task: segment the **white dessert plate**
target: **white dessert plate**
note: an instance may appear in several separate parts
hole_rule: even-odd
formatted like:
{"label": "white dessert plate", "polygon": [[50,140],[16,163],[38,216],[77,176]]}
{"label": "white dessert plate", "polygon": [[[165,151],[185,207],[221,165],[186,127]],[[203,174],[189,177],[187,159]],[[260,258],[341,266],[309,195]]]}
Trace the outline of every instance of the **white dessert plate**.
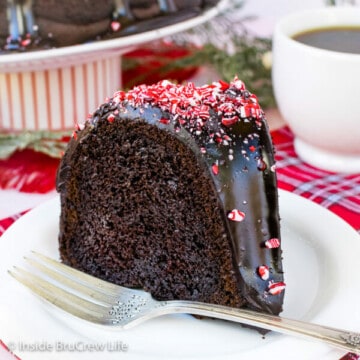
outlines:
{"label": "white dessert plate", "polygon": [[[218,320],[204,319],[200,320],[187,315],[172,315],[152,320],[130,330],[109,330],[72,317],[40,300],[12,278],[6,271],[16,265],[22,265],[23,257],[29,255],[32,249],[59,259],[57,240],[59,209],[59,198],[55,197],[26,214],[10,227],[0,239],[0,339],[13,348],[22,360],[37,360],[102,359],[106,360],[123,358],[128,360],[153,359],[233,360],[246,359],[290,359],[339,360],[344,353],[319,344],[271,332],[263,337],[253,330],[243,328],[239,325]],[[360,250],[360,236],[343,220],[318,205],[288,192],[280,191],[285,275],[287,284],[284,316],[360,331],[360,281],[358,269]],[[121,353],[124,346],[128,346],[126,353]]]}
{"label": "white dessert plate", "polygon": [[96,57],[103,56],[108,53],[117,53],[122,54],[139,45],[184,31],[191,29],[211,19],[226,9],[230,0],[220,0],[217,5],[202,12],[199,16],[167,26],[161,27],[157,29],[149,31],[145,31],[137,34],[125,36],[114,39],[92,42],[71,46],[56,48],[47,50],[31,51],[23,53],[8,54],[0,56],[0,71],[12,71],[21,69],[28,70],[35,67],[53,67],[70,61],[79,60],[79,57],[83,58]]}

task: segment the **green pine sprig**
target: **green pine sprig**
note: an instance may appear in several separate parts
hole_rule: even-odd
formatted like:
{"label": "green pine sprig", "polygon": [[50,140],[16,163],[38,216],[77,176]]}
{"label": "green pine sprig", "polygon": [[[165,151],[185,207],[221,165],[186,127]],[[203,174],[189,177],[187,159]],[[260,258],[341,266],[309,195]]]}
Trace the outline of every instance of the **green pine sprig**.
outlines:
{"label": "green pine sprig", "polygon": [[51,157],[56,158],[60,158],[67,145],[67,141],[63,141],[72,134],[68,131],[22,131],[24,132],[8,133],[0,133],[0,159],[6,159],[12,155],[15,151],[19,150],[30,149],[46,154]]}
{"label": "green pine sprig", "polygon": [[233,38],[233,44],[235,51],[230,55],[227,50],[219,48],[213,44],[209,43],[197,50],[187,57],[174,61],[161,69],[164,73],[175,68],[179,69],[191,66],[201,66],[205,65],[212,66],[216,71],[221,79],[230,82],[236,74],[246,85],[249,90],[258,96],[260,104],[265,108],[275,106],[274,94],[273,93],[271,77],[271,67],[264,60],[267,55],[270,55],[271,49],[271,39],[244,36]]}

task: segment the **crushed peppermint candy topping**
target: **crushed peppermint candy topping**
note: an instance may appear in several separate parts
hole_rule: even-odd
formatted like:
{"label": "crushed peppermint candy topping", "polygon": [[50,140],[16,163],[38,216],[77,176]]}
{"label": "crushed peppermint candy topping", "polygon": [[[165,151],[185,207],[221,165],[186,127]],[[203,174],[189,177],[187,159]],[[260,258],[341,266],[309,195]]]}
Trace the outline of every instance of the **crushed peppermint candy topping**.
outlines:
{"label": "crushed peppermint candy topping", "polygon": [[270,274],[269,269],[269,267],[265,265],[263,265],[258,267],[257,271],[259,275],[262,280],[268,280]]}
{"label": "crushed peppermint candy topping", "polygon": [[228,213],[228,219],[232,221],[239,222],[243,221],[245,218],[245,213],[240,211],[241,210],[234,209]]}
{"label": "crushed peppermint candy topping", "polygon": [[285,289],[286,285],[284,282],[276,282],[270,281],[268,287],[268,292],[272,295],[277,295],[281,293]]}
{"label": "crushed peppermint candy topping", "polygon": [[272,238],[264,242],[265,247],[269,249],[278,248],[280,247],[280,240],[277,238]]}
{"label": "crushed peppermint candy topping", "polygon": [[[236,77],[229,83],[222,81],[214,82],[211,84],[197,87],[191,82],[184,84],[174,84],[166,80],[164,80],[152,85],[140,85],[135,87],[127,92],[123,91],[116,92],[112,100],[116,103],[120,103],[125,102],[134,107],[138,107],[148,105],[159,107],[162,111],[168,113],[171,119],[161,119],[160,122],[169,124],[171,120],[176,120],[182,125],[190,127],[195,134],[200,135],[208,120],[215,115],[219,117],[221,123],[225,128],[230,127],[242,119],[254,119],[256,123],[259,127],[264,116],[256,96],[247,91],[243,82]],[[223,129],[221,133],[216,132],[214,141],[220,144],[228,145],[231,139]]]}

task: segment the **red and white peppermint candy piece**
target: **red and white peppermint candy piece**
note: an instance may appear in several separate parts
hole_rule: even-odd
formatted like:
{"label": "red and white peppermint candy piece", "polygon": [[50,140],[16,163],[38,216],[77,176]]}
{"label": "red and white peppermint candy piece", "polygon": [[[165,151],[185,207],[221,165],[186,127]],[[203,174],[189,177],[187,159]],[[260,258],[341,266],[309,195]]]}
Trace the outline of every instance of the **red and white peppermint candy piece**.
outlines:
{"label": "red and white peppermint candy piece", "polygon": [[159,122],[166,125],[170,124],[170,119],[169,118],[165,118],[163,117],[159,119]]}
{"label": "red and white peppermint candy piece", "polygon": [[272,238],[268,240],[264,242],[264,244],[266,248],[271,249],[275,248],[279,248],[280,244],[280,240],[277,238]]}
{"label": "red and white peppermint candy piece", "polygon": [[21,45],[25,47],[31,44],[31,39],[29,38],[27,38],[21,41]]}
{"label": "red and white peppermint candy piece", "polygon": [[227,90],[229,87],[230,86],[229,83],[228,83],[224,81],[220,80],[214,84],[217,86],[223,91]]}
{"label": "red and white peppermint candy piece", "polygon": [[285,289],[286,285],[284,282],[271,282],[273,281],[269,282],[268,291],[271,295],[277,295],[281,293]]}
{"label": "red and white peppermint candy piece", "polygon": [[228,219],[230,219],[232,221],[239,222],[243,221],[245,217],[245,213],[240,211],[241,210],[234,209],[228,213]]}
{"label": "red and white peppermint candy piece", "polygon": [[120,30],[121,26],[120,22],[116,21],[112,21],[111,24],[111,28],[114,32],[118,32],[116,31]]}
{"label": "red and white peppermint candy piece", "polygon": [[269,271],[269,267],[265,265],[263,265],[258,267],[258,273],[261,279],[264,280],[268,280],[270,272]]}
{"label": "red and white peppermint candy piece", "polygon": [[243,81],[239,80],[237,76],[236,76],[231,84],[237,89],[240,90],[245,90],[245,83],[244,85]]}
{"label": "red and white peppermint candy piece", "polygon": [[116,117],[112,114],[108,115],[107,119],[110,123],[114,122],[115,118]]}
{"label": "red and white peppermint candy piece", "polygon": [[217,108],[219,112],[226,115],[231,116],[236,114],[236,111],[235,104],[231,102],[224,102],[226,103],[221,103]]}
{"label": "red and white peppermint candy piece", "polygon": [[230,118],[224,117],[222,118],[221,123],[225,126],[231,126],[235,124],[239,119],[238,116],[234,116]]}
{"label": "red and white peppermint candy piece", "polygon": [[214,163],[212,166],[212,171],[214,175],[218,175],[219,171],[219,168],[217,163]]}

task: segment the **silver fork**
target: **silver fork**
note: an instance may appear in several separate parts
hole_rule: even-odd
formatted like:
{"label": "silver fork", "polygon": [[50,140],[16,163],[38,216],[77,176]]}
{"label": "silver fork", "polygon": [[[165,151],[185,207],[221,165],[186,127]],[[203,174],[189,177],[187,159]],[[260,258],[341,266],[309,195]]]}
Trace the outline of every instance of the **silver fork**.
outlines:
{"label": "silver fork", "polygon": [[334,347],[360,354],[360,333],[353,332],[276,316],[265,314],[243,309],[232,308],[218,305],[196,302],[175,300],[169,301],[158,301],[152,298],[150,294],[144,291],[131,289],[112,284],[81,272],[34,251],[33,256],[25,259],[30,266],[34,268],[38,275],[34,275],[34,269],[30,272],[21,268],[15,267],[9,272],[13,277],[27,287],[37,295],[63,310],[75,316],[94,323],[109,326],[114,326],[124,329],[136,325],[149,319],[168,314],[179,313],[185,313],[199,315],[231,321],[310,339],[326,343]]}

